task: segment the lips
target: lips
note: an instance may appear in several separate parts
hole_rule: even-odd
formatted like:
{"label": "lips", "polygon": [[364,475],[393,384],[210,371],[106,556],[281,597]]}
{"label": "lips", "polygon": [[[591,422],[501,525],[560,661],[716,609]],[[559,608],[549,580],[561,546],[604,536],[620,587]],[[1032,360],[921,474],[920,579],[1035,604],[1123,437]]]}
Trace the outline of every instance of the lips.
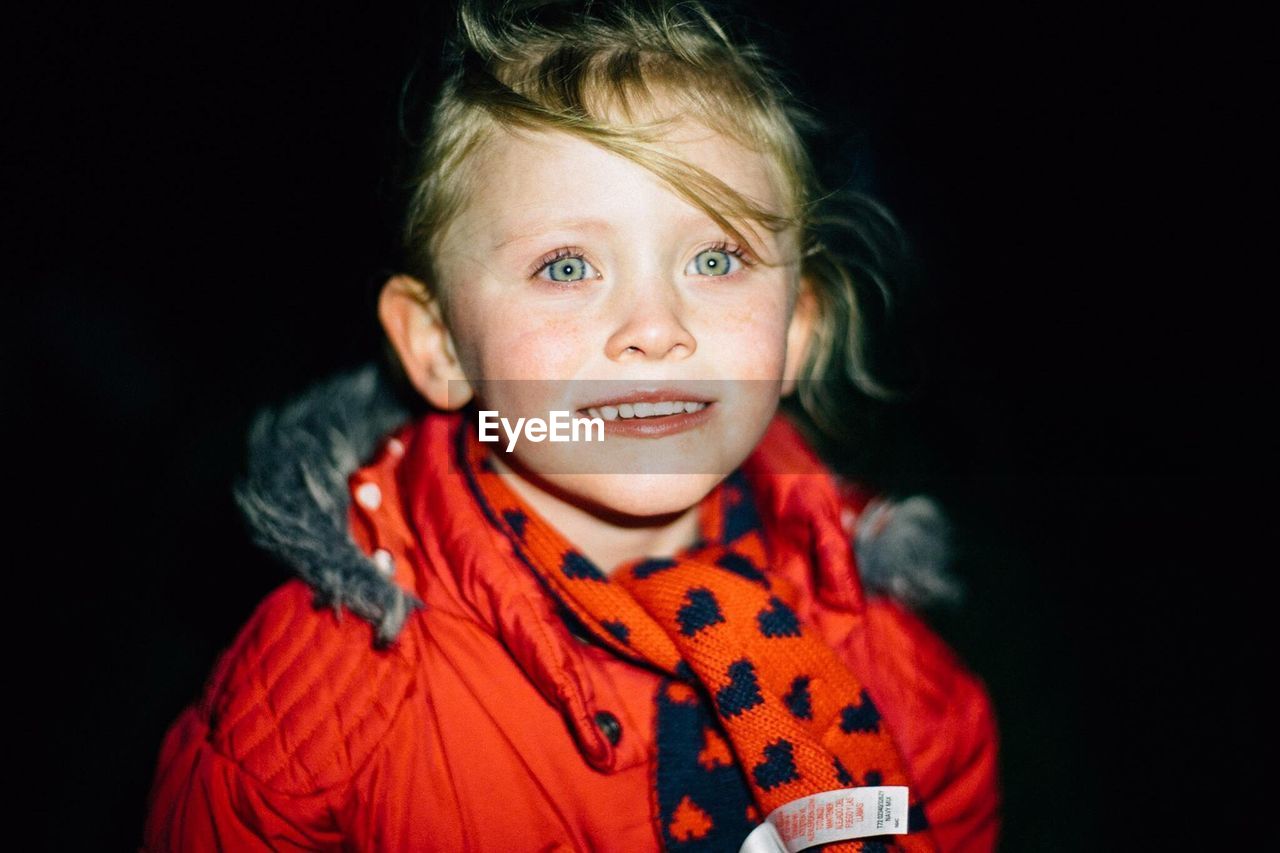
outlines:
{"label": "lips", "polygon": [[579,409],[580,414],[590,417],[601,417],[607,422],[623,420],[640,420],[671,417],[700,412],[713,404],[713,400],[702,394],[685,389],[672,388],[629,392],[597,400]]}
{"label": "lips", "polygon": [[599,399],[581,408],[579,414],[593,418],[599,417],[605,420],[606,435],[656,438],[691,429],[706,421],[714,410],[715,401],[702,394],[685,389],[671,388],[630,392]]}

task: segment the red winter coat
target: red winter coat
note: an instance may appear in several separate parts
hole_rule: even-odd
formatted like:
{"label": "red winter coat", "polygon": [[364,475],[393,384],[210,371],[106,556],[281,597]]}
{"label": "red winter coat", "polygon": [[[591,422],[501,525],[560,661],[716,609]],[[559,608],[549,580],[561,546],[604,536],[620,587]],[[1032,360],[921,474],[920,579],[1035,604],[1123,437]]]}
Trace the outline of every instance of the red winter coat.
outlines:
{"label": "red winter coat", "polygon": [[[370,625],[349,613],[312,607],[313,589],[294,579],[269,594],[219,660],[200,700],[182,712],[162,742],[145,829],[145,849],[320,849],[482,851],[648,851],[662,849],[649,795],[655,770],[655,693],[660,677],[570,633],[531,573],[514,569],[509,543],[483,517],[451,459],[448,443],[459,417],[432,415],[400,428],[351,479],[350,534],[366,554],[426,604],[409,615],[396,641],[384,651],[374,647]],[[803,589],[801,614],[842,654],[870,690],[907,764],[936,837],[944,851],[993,850],[998,829],[997,740],[992,708],[984,686],[920,620],[889,598],[865,595],[840,517],[858,507],[842,501],[830,477],[786,473],[757,495],[762,515],[790,512],[813,518],[814,545],[848,555],[820,578],[804,564],[775,567]],[[801,464],[819,470],[793,428],[778,419],[758,449],[793,473]],[[415,499],[428,505],[429,529],[412,530],[402,506]]]}

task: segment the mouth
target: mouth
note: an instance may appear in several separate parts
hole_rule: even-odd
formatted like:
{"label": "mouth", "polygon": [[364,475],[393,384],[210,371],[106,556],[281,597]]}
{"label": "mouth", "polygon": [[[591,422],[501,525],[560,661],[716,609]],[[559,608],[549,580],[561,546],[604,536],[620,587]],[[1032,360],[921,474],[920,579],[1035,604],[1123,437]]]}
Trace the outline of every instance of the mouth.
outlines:
{"label": "mouth", "polygon": [[715,401],[702,395],[679,389],[660,389],[652,391],[638,391],[595,401],[579,409],[578,416],[603,419],[609,434],[642,437],[659,437],[692,428],[704,422],[715,409]]}
{"label": "mouth", "polygon": [[599,400],[578,409],[578,415],[593,418],[599,417],[607,421],[659,418],[697,413],[712,405],[714,401],[690,392],[673,389],[671,390],[639,391]]}

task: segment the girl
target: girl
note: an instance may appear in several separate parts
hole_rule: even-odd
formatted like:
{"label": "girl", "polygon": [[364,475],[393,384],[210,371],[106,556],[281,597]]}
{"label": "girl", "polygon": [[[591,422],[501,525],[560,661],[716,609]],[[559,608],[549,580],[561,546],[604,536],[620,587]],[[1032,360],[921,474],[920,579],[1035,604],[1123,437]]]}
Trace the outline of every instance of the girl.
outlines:
{"label": "girl", "polygon": [[[992,850],[999,825],[995,725],[985,687],[903,604],[949,590],[930,555],[937,518],[919,499],[892,507],[833,477],[795,424],[833,441],[845,437],[847,388],[875,389],[862,367],[856,287],[881,280],[818,242],[818,190],[798,129],[809,124],[753,47],[737,45],[697,3],[529,4],[487,12],[463,1],[453,59],[419,157],[405,228],[406,272],[385,283],[377,309],[393,356],[394,377],[373,366],[328,382],[254,424],[249,477],[237,493],[258,540],[297,567],[300,577],[270,593],[219,661],[200,701],[182,714],[163,741],[144,834],[148,849],[784,850],[830,842],[830,850]],[[601,441],[551,441],[535,427],[483,442],[478,413],[523,425],[559,412],[600,423]],[[847,225],[864,238],[886,220],[867,217]],[[426,410],[405,409],[393,386],[398,381]],[[798,397],[795,421],[777,412],[785,396]]]}

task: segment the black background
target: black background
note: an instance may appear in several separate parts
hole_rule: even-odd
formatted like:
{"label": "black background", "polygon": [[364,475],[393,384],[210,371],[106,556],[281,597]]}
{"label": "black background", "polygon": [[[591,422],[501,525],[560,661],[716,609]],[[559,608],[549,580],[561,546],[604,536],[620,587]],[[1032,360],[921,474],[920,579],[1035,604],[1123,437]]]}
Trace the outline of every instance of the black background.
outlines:
{"label": "black background", "polygon": [[[970,588],[965,607],[929,618],[990,687],[1001,723],[1006,850],[1121,849],[1179,836],[1190,844],[1245,843],[1234,831],[1256,820],[1264,720],[1251,698],[1265,672],[1252,659],[1267,633],[1262,599],[1272,567],[1247,540],[1263,526],[1265,491],[1248,404],[1271,389],[1257,374],[1268,337],[1258,298],[1275,277],[1247,273],[1242,260],[1263,230],[1248,202],[1259,175],[1250,163],[1251,23],[1110,6],[756,2],[734,6],[793,73],[798,94],[828,120],[832,133],[818,151],[828,181],[865,188],[898,213],[927,270],[915,325],[929,370],[926,391],[880,440],[908,484],[942,496],[962,532],[957,569]],[[450,10],[389,2],[372,11],[339,4],[200,4],[150,9],[47,3],[37,19],[14,21],[8,204],[13,334],[11,421],[25,427],[11,494],[34,517],[12,531],[31,551],[12,570],[32,585],[16,594],[12,676],[38,724],[14,736],[39,748],[25,816],[51,848],[136,847],[160,738],[259,599],[288,574],[249,544],[230,499],[253,411],[377,353],[376,287],[393,263],[394,195],[388,188],[400,84],[421,51],[434,58]]]}

